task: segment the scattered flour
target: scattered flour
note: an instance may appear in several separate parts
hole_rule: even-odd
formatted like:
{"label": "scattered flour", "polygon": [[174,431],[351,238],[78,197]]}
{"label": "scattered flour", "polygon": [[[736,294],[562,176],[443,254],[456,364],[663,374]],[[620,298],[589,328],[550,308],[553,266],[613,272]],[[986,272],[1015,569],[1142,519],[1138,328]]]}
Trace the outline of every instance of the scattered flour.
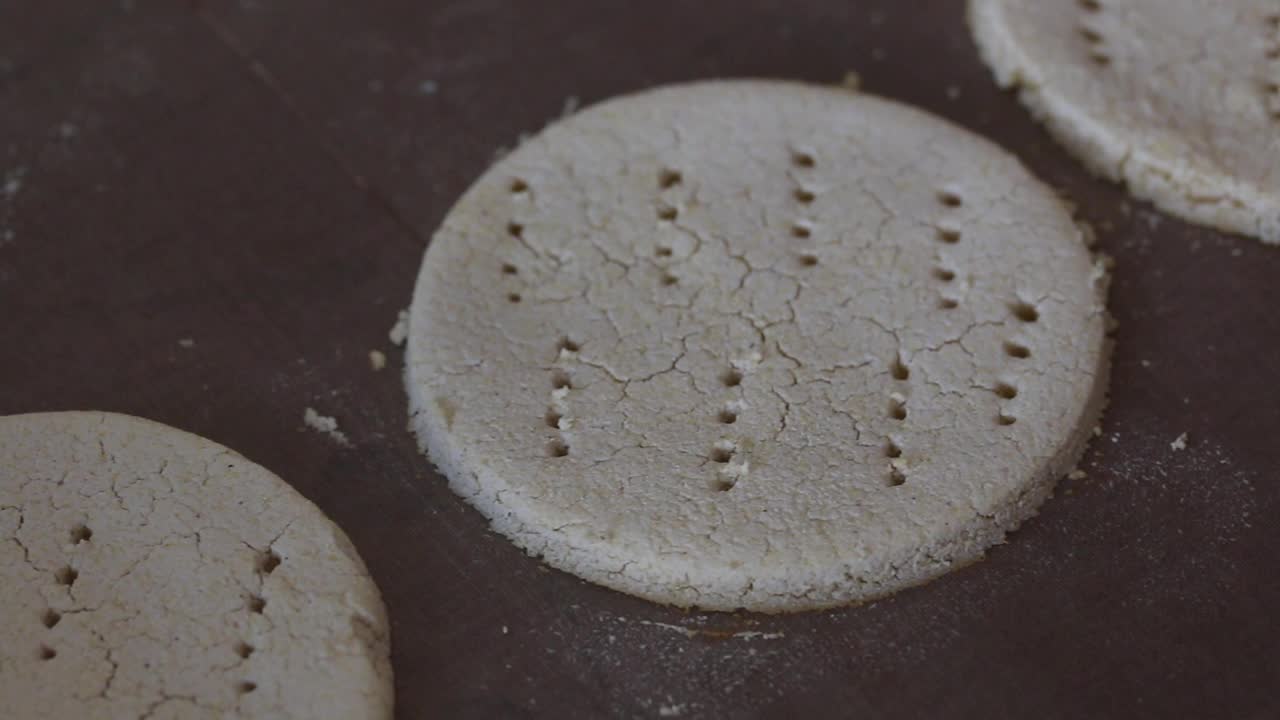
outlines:
{"label": "scattered flour", "polygon": [[660,717],[678,717],[684,714],[684,713],[687,708],[686,704],[674,704],[659,706],[658,711]]}
{"label": "scattered flour", "polygon": [[23,182],[27,172],[26,167],[18,167],[6,172],[3,176],[3,182],[0,186],[0,247],[9,244],[15,239],[16,233],[10,225],[12,220],[14,203],[23,186]]}
{"label": "scattered flour", "polygon": [[311,407],[307,407],[304,412],[303,421],[306,426],[327,435],[339,445],[345,447],[349,447],[350,443],[347,437],[339,428],[337,420],[330,416],[321,415]]}
{"label": "scattered flour", "polygon": [[432,80],[426,80],[419,84],[418,89],[422,95],[430,96],[436,94],[438,90],[438,85],[436,81]]}
{"label": "scattered flour", "polygon": [[1185,450],[1187,446],[1187,433],[1183,432],[1169,445],[1173,451],[1178,451]]}
{"label": "scattered flour", "polygon": [[[766,640],[779,639],[785,637],[785,633],[780,632],[742,631],[723,631],[711,629],[696,629],[673,624],[643,620],[638,620],[637,624],[655,627],[683,635],[690,639],[700,636],[712,637],[719,639],[741,639],[745,640],[760,639]],[[622,618],[617,619],[621,622],[626,620]]]}

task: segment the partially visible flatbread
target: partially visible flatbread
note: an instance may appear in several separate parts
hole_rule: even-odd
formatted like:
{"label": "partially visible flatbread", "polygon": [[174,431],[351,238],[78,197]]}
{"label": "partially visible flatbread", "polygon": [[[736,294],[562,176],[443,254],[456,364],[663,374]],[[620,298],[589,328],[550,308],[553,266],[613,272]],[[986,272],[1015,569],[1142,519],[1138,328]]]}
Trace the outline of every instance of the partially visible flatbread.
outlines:
{"label": "partially visible flatbread", "polygon": [[970,0],[969,20],[980,51],[1001,85],[1017,88],[1023,101],[1060,141],[1099,175],[1126,183],[1133,194],[1189,221],[1280,243],[1280,3],[1275,0]]}
{"label": "partially visible flatbread", "polygon": [[185,432],[129,416],[89,412],[0,416],[0,718],[391,718],[392,704],[388,627],[378,591],[349,540],[318,509],[273,474],[224,447]]}

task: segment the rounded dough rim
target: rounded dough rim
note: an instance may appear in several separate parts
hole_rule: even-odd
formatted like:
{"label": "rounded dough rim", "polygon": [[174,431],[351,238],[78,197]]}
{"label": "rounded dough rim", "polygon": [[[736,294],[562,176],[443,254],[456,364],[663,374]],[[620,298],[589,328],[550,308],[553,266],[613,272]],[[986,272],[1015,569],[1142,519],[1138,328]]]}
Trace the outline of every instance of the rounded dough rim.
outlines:
{"label": "rounded dough rim", "polygon": [[[999,510],[988,516],[975,515],[935,535],[929,543],[898,547],[869,563],[852,563],[835,576],[828,572],[805,576],[803,593],[786,593],[787,573],[744,593],[738,578],[716,578],[696,588],[689,581],[689,566],[675,567],[640,560],[608,542],[567,541],[562,534],[539,526],[536,507],[516,492],[506,493],[501,476],[470,464],[449,430],[456,408],[445,407],[425,392],[425,385],[413,381],[421,347],[438,340],[414,325],[435,290],[428,271],[434,237],[419,275],[411,305],[405,376],[410,408],[410,424],[426,454],[447,478],[452,489],[489,519],[492,528],[529,553],[558,568],[613,589],[661,603],[708,610],[786,612],[824,608],[871,600],[930,580],[982,558],[987,547],[1003,542],[1004,536],[1034,514],[1060,478],[1066,475],[1080,458],[1106,404],[1111,342],[1100,328],[1093,340],[1097,350],[1091,373],[1095,378],[1087,397],[1081,399],[1074,433],[1062,438],[1057,450],[1024,485],[995,502]],[[608,99],[547,128],[557,128],[579,116],[650,95],[710,88],[754,86],[788,92],[844,92],[819,86],[772,80],[705,81],[665,86]],[[1053,192],[1023,168],[1014,157],[989,141],[919,109],[887,99],[858,94],[858,101],[901,113],[904,118],[961,135],[1019,169],[1030,184],[1049,195]],[[505,173],[504,161],[498,161],[474,182],[453,208],[462,207],[479,188]],[[1098,314],[1108,320],[1104,306],[1107,280],[1101,261],[1093,268]],[[1059,203],[1058,210],[1071,223],[1066,210]]]}

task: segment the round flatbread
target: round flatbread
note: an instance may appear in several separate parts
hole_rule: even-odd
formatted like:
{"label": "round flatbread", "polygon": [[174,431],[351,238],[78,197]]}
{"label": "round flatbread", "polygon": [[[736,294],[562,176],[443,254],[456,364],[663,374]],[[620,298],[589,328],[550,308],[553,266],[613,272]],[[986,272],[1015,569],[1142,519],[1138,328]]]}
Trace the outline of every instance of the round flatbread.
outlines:
{"label": "round flatbread", "polygon": [[378,590],[348,539],[317,508],[274,475],[223,446],[173,428],[127,416],[92,411],[0,416],[0,718],[390,718],[392,706],[388,629]]}
{"label": "round flatbread", "polygon": [[1063,144],[1101,176],[1126,183],[1132,193],[1183,219],[1280,243],[1280,4],[1273,0],[970,0],[969,18],[979,49],[1002,86],[1019,88],[1022,100]]}
{"label": "round flatbread", "polygon": [[737,81],[673,86],[606,102],[552,126],[501,161],[471,188],[448,215],[426,254],[411,308],[407,382],[417,436],[455,489],[518,545],[583,578],[664,603],[713,609],[799,610],[882,595],[973,560],[1031,513],[1078,458],[1102,404],[1106,374],[1104,278],[1063,205],[1011,156],[979,138],[909,107],[841,90],[778,82]]}

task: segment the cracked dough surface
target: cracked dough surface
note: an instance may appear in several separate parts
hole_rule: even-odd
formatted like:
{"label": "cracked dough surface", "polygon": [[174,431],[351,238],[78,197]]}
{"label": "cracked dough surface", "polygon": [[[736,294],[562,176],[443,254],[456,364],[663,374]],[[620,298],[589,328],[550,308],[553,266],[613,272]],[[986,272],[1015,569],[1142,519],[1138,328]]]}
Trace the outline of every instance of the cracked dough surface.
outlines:
{"label": "cracked dough surface", "polygon": [[0,716],[8,718],[391,718],[392,694],[387,621],[379,593],[347,537],[314,506],[276,476],[221,445],[160,424],[127,416],[92,411],[0,416]]}
{"label": "cracked dough surface", "polygon": [[970,0],[968,17],[980,51],[1002,86],[1019,88],[1021,99],[1063,144],[1101,176],[1126,183],[1132,193],[1183,219],[1280,243],[1280,4],[1273,0]]}
{"label": "cracked dough surface", "polygon": [[456,490],[520,547],[588,580],[660,602],[713,609],[800,610],[880,596],[973,560],[1030,515],[1078,458],[1103,402],[1109,349],[1104,330],[1106,276],[1058,199],[1007,153],[971,134],[909,107],[845,91],[783,82],[731,81],[668,87],[602,103],[548,128],[491,168],[450,211],[427,251],[411,309],[407,381],[416,434]]}

